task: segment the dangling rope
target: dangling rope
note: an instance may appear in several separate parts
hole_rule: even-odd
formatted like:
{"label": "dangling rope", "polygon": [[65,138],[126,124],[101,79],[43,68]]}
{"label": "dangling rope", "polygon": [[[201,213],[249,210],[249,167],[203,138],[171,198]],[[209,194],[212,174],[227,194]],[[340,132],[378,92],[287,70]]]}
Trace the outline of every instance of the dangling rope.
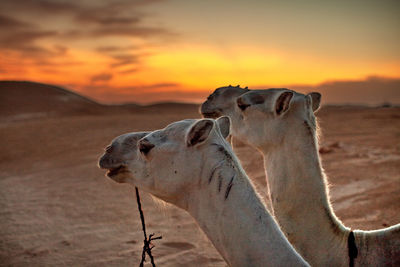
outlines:
{"label": "dangling rope", "polygon": [[142,229],[144,234],[144,242],[142,254],[142,258],[139,267],[143,267],[144,263],[146,260],[146,252],[150,258],[151,263],[153,267],[155,267],[154,258],[151,253],[151,251],[154,247],[155,246],[151,244],[151,241],[159,239],[162,239],[162,236],[154,237],[153,238],[154,234],[150,234],[148,238],[146,232],[145,220],[141,206],[141,204],[139,192],[137,187],[135,187],[136,193],[136,197],[142,225]]}
{"label": "dangling rope", "polygon": [[357,258],[358,254],[358,250],[355,241],[355,237],[353,231],[351,230],[348,237],[348,247],[349,263],[349,267],[354,267],[354,259]]}

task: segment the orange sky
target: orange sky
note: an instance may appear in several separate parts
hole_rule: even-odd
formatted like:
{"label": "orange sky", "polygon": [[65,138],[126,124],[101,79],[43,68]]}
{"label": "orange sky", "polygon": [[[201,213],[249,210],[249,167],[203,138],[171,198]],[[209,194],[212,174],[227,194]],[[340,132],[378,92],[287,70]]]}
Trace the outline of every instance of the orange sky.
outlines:
{"label": "orange sky", "polygon": [[[110,103],[131,101],[144,103],[169,100],[180,101],[200,101],[218,86],[239,84],[250,87],[303,85],[315,88],[326,81],[343,80],[364,80],[371,76],[389,77],[397,79],[400,75],[400,36],[399,1],[328,1],[248,1],[221,0],[217,1],[130,0],[110,1],[55,1],[4,0],[0,4],[0,80],[28,80],[61,85],[103,102]],[[383,99],[392,99],[390,94]]]}

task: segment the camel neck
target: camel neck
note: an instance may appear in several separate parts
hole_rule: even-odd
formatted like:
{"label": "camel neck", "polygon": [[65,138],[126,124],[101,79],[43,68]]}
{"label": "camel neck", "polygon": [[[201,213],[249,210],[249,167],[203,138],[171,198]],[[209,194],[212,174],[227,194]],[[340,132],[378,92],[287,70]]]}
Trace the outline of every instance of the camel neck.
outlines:
{"label": "camel neck", "polygon": [[[347,257],[337,257],[338,253],[347,255],[346,239],[349,231],[337,218],[330,206],[325,179],[318,152],[315,135],[307,128],[303,135],[299,134],[288,141],[284,140],[279,147],[275,147],[270,151],[264,151],[264,162],[267,173],[271,200],[275,216],[289,240],[304,258],[312,265],[321,266],[327,264],[337,266],[347,265]],[[320,249],[326,257],[321,257],[322,253],[315,253],[316,246]]]}
{"label": "camel neck", "polygon": [[281,266],[286,265],[306,266],[305,262],[289,243],[272,217],[268,212],[239,164],[235,162],[215,162],[208,171],[204,171],[205,176],[199,190],[192,193],[187,210],[196,220],[198,224],[230,266]]}

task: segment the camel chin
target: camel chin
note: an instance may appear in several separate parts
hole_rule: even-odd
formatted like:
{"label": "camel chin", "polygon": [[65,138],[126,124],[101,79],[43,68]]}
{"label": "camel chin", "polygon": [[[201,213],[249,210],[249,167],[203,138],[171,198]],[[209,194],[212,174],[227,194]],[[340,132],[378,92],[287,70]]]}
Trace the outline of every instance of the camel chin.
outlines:
{"label": "camel chin", "polygon": [[129,170],[125,167],[121,166],[117,168],[110,169],[107,171],[106,176],[112,180],[118,183],[125,183],[131,178],[131,174]]}
{"label": "camel chin", "polygon": [[201,112],[201,115],[205,118],[217,119],[218,117],[222,116],[222,113],[218,111],[203,111],[205,112]]}

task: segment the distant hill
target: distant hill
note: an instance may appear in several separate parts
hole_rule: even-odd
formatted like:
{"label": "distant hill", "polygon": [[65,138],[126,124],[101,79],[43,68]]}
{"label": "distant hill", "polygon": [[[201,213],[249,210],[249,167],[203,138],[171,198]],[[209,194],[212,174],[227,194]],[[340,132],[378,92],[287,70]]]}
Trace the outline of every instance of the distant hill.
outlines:
{"label": "distant hill", "polygon": [[14,116],[16,115],[23,116],[23,114],[31,114],[31,116],[36,116],[58,114],[58,115],[67,114],[71,115],[81,113],[96,113],[102,110],[103,106],[96,102],[73,92],[60,87],[45,84],[21,81],[0,81],[0,112],[1,116]]}
{"label": "distant hill", "polygon": [[152,112],[161,112],[167,110],[173,112],[184,112],[191,108],[199,109],[199,104],[186,103],[166,102],[159,102],[161,103],[157,103],[141,106],[143,111]]}
{"label": "distant hill", "polygon": [[183,111],[189,107],[197,108],[197,105],[180,103],[160,103],[144,106],[133,103],[118,105],[104,105],[71,91],[57,86],[27,81],[0,81],[0,118],[5,118],[13,120],[21,120],[35,118],[54,116],[94,115],[127,113],[142,112],[163,112],[167,111],[176,112]]}
{"label": "distant hill", "polygon": [[376,106],[383,105],[396,105],[400,104],[400,78],[369,77],[364,80],[347,81],[345,80],[342,81],[338,80],[329,82],[325,82],[315,86],[299,85],[295,85],[287,87],[305,93],[312,91],[316,91],[322,93],[322,104],[334,104],[339,105],[352,104]]}

